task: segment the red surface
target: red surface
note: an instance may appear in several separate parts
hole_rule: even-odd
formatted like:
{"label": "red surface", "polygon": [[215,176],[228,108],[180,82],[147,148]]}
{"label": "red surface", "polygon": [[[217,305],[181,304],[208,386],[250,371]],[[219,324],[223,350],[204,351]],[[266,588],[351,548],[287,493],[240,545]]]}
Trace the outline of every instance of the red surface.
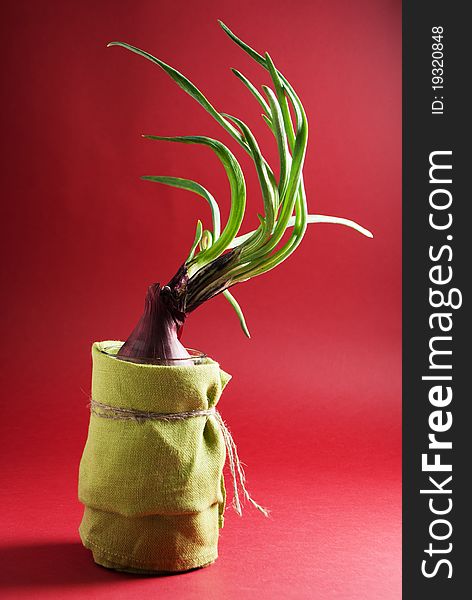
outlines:
{"label": "red surface", "polygon": [[[278,3],[268,0],[232,2],[136,1],[29,2],[7,1],[2,33],[5,86],[2,106],[4,262],[2,302],[2,517],[0,572],[2,598],[293,598],[387,600],[400,598],[400,349],[401,47],[400,2],[384,0]],[[215,23],[219,17],[260,50],[267,50],[297,89],[310,117],[311,137],[305,172],[310,211],[353,218],[376,232],[374,241],[336,226],[312,226],[298,252],[277,270],[233,289],[244,308],[253,339],[245,340],[227,302],[218,297],[190,316],[183,341],[214,356],[235,377],[222,398],[221,410],[236,438],[254,497],[273,510],[270,521],[248,509],[242,520],[230,513],[221,536],[220,561],[206,570],[169,578],[141,579],[99,569],[80,545],[77,531],[82,509],[76,498],[77,469],[87,430],[87,397],[90,379],[90,344],[95,340],[125,338],[139,317],[147,284],[158,280],[165,282],[175,271],[190,246],[197,217],[210,221],[208,206],[186,193],[139,181],[140,174],[169,174],[193,178],[208,186],[228,211],[227,184],[216,158],[203,148],[162,145],[141,140],[138,134],[205,134],[219,137],[235,150],[248,176],[250,228],[261,201],[250,163],[204,111],[147,61],[105,44],[114,38],[137,44],[183,70],[222,109],[249,121],[272,160],[276,149],[258,118],[259,108],[227,68],[234,65],[260,84],[267,77],[227,39]]]}

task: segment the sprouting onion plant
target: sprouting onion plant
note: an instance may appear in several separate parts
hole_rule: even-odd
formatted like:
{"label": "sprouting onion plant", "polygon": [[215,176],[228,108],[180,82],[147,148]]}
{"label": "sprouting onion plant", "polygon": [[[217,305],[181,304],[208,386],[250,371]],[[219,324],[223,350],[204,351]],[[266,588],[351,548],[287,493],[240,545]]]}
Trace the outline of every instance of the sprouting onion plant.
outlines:
{"label": "sprouting onion plant", "polygon": [[142,50],[123,42],[111,42],[108,46],[121,46],[147,59],[162,69],[187,93],[195,99],[250,156],[256,169],[263,200],[263,215],[259,214],[259,226],[253,231],[240,235],[246,204],[246,187],[243,172],[235,156],[221,141],[203,136],[168,137],[153,135],[143,135],[146,139],[205,146],[213,151],[221,162],[228,178],[231,192],[231,209],[226,225],[222,227],[218,202],[206,188],[193,180],[164,176],[145,176],[141,179],[187,190],[205,199],[211,209],[212,225],[207,229],[198,220],[194,240],[187,257],[173,278],[164,287],[157,283],[150,286],[146,297],[144,314],[119,352],[120,358],[163,359],[184,358],[190,356],[179,340],[186,316],[207,300],[221,293],[226,297],[238,317],[244,333],[250,337],[242,309],[228,288],[274,269],[292,254],[301,242],[309,223],[335,223],[353,228],[367,237],[373,237],[368,230],[348,219],[321,215],[308,215],[307,202],[302,173],[308,141],[308,124],[304,108],[295,90],[274,64],[269,54],[261,55],[237,37],[230,29],[220,22],[223,31],[247,54],[269,72],[273,87],[262,86],[261,92],[239,71],[231,69],[263,109],[262,117],[275,138],[279,155],[278,176],[264,157],[256,139],[248,125],[238,118],[218,111],[194,84],[178,71],[161,60]]}

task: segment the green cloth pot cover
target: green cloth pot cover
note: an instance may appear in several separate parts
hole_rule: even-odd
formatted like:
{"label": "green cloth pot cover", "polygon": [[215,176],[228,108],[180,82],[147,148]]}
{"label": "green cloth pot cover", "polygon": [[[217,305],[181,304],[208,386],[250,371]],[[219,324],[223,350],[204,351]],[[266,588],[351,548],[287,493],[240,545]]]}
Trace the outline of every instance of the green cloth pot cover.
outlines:
{"label": "green cloth pot cover", "polygon": [[[91,413],[88,437],[80,464],[79,481],[79,499],[86,506],[79,530],[83,544],[92,551],[95,562],[106,567],[135,572],[180,571],[207,565],[216,560],[219,528],[223,526],[225,492],[222,472],[225,460],[225,445],[217,420],[213,415],[188,418],[174,421],[145,420],[141,421],[105,418]],[[188,366],[167,366],[140,364],[119,360],[103,352],[104,348],[120,342],[102,342],[93,344],[92,398],[96,401],[114,407],[161,413],[176,413],[208,409],[216,405],[224,387],[230,378],[213,360],[206,359],[200,364]]]}

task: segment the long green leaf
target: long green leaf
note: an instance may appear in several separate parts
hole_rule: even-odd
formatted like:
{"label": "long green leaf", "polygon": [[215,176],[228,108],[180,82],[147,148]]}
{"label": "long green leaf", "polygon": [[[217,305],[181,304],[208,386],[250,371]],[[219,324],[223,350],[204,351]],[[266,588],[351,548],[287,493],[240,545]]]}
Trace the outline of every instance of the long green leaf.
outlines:
{"label": "long green leaf", "polygon": [[227,122],[202,93],[190,80],[177,70],[163,61],[155,57],[149,53],[129,44],[118,41],[108,43],[107,47],[116,46],[122,47],[147,59],[162,68],[177,84],[177,85],[193,98],[210,114],[234,137],[239,138],[237,130],[231,124]]}
{"label": "long green leaf", "polygon": [[299,193],[299,189],[302,178],[302,172],[306,150],[307,134],[307,128],[302,128],[296,137],[291,167],[288,181],[286,191],[278,218],[271,238],[257,251],[257,255],[254,258],[267,254],[274,249],[282,238],[284,234],[291,216],[292,216]]}
{"label": "long green leaf", "polygon": [[215,239],[219,238],[221,231],[221,222],[219,206],[211,193],[202,186],[196,182],[191,180],[181,178],[164,176],[141,176],[142,180],[160,183],[169,186],[193,192],[207,200],[210,206],[212,216],[213,228],[213,234]]}
{"label": "long green leaf", "polygon": [[[316,223],[335,224],[342,225],[354,229],[366,237],[373,238],[373,234],[368,230],[354,221],[345,218],[323,215],[307,215],[307,223],[312,224]],[[242,244],[255,234],[257,230],[254,230],[235,238],[234,238],[229,248],[234,248]],[[295,217],[291,217],[288,223],[287,227],[293,227],[295,223]]]}
{"label": "long green leaf", "polygon": [[228,301],[234,310],[239,320],[242,329],[245,335],[249,338],[251,338],[250,332],[249,332],[243,312],[239,304],[232,294],[227,289],[222,292],[223,295]]}
{"label": "long green leaf", "polygon": [[241,80],[242,82],[256,99],[259,103],[263,109],[267,117],[270,117],[270,108],[262,95],[257,89],[241,72],[236,69],[232,68],[231,71],[235,74],[237,78]]}
{"label": "long green leaf", "polygon": [[116,46],[122,47],[138,55],[143,57],[162,68],[174,81],[182,89],[201,105],[247,152],[248,149],[238,130],[221,115],[204,95],[190,80],[177,70],[163,61],[155,57],[149,53],[129,44],[118,41],[108,43],[107,47]]}
{"label": "long green leaf", "polygon": [[283,201],[288,182],[289,171],[291,164],[291,157],[289,151],[285,126],[282,113],[275,94],[270,88],[263,86],[263,88],[269,99],[271,115],[271,122],[273,125],[273,132],[277,143],[280,161],[280,169],[278,189],[279,191],[279,196]]}
{"label": "long green leaf", "polygon": [[275,214],[278,204],[278,197],[268,173],[267,167],[256,140],[250,129],[244,122],[237,118],[229,115],[225,115],[230,119],[236,123],[243,133],[250,150],[256,169],[263,197],[265,213],[265,222],[267,230],[267,234],[271,235],[275,220]]}
{"label": "long green leaf", "polygon": [[257,62],[267,69],[267,66],[264,57],[259,54],[248,45],[239,38],[220,20],[217,21],[225,33],[239,46],[250,56]]}
{"label": "long green leaf", "polygon": [[[264,68],[270,72],[271,69],[270,60],[269,56],[269,63],[267,59],[268,55],[264,57],[239,38],[220,20],[218,22],[223,30],[233,42],[237,45],[253,59]],[[284,115],[284,121],[286,121],[288,138],[290,146],[293,147],[294,141],[293,133],[288,126],[289,120],[291,124],[289,111],[287,111],[287,108],[283,102],[281,108]],[[282,83],[283,87],[289,94],[290,91],[294,95],[294,91],[290,84],[280,71],[275,70]]]}
{"label": "long green leaf", "polygon": [[191,266],[196,269],[216,258],[225,251],[238,232],[244,216],[246,199],[246,189],[245,182],[242,170],[238,162],[230,150],[223,144],[217,140],[203,136],[181,136],[171,137],[163,136],[145,135],[144,137],[148,139],[181,143],[188,144],[197,144],[206,146],[212,149],[214,153],[218,156],[226,172],[230,184],[231,194],[231,207],[228,221],[221,235],[210,248],[199,254],[195,259],[195,264]]}
{"label": "long green leaf", "polygon": [[293,149],[295,139],[294,136],[294,130],[288,105],[280,75],[275,66],[269,54],[265,53],[265,61],[276,91],[276,95],[281,111],[284,124],[284,128],[290,145]]}
{"label": "long green leaf", "polygon": [[185,262],[187,263],[193,259],[195,252],[195,251],[201,240],[203,231],[203,227],[202,223],[199,219],[197,222],[195,238],[188,256]]}

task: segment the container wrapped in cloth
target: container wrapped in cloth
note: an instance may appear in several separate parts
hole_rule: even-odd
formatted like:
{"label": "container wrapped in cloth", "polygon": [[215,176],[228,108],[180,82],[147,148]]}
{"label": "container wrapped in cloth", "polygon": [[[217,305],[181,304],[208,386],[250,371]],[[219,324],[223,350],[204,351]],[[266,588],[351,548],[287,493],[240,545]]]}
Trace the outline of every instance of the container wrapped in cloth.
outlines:
{"label": "container wrapped in cloth", "polygon": [[[212,413],[230,377],[211,358],[203,359],[200,364],[172,366],[141,364],[120,360],[104,351],[117,342],[100,342],[93,345],[92,406],[88,437],[80,464],[79,481],[79,499],[86,506],[79,530],[83,545],[92,551],[95,562],[106,567],[133,572],[182,571],[208,565],[217,559],[219,530],[223,525],[225,492],[222,472],[225,460],[225,442],[216,416]],[[170,419],[152,418],[152,414],[177,414],[192,413],[189,417]]]}

